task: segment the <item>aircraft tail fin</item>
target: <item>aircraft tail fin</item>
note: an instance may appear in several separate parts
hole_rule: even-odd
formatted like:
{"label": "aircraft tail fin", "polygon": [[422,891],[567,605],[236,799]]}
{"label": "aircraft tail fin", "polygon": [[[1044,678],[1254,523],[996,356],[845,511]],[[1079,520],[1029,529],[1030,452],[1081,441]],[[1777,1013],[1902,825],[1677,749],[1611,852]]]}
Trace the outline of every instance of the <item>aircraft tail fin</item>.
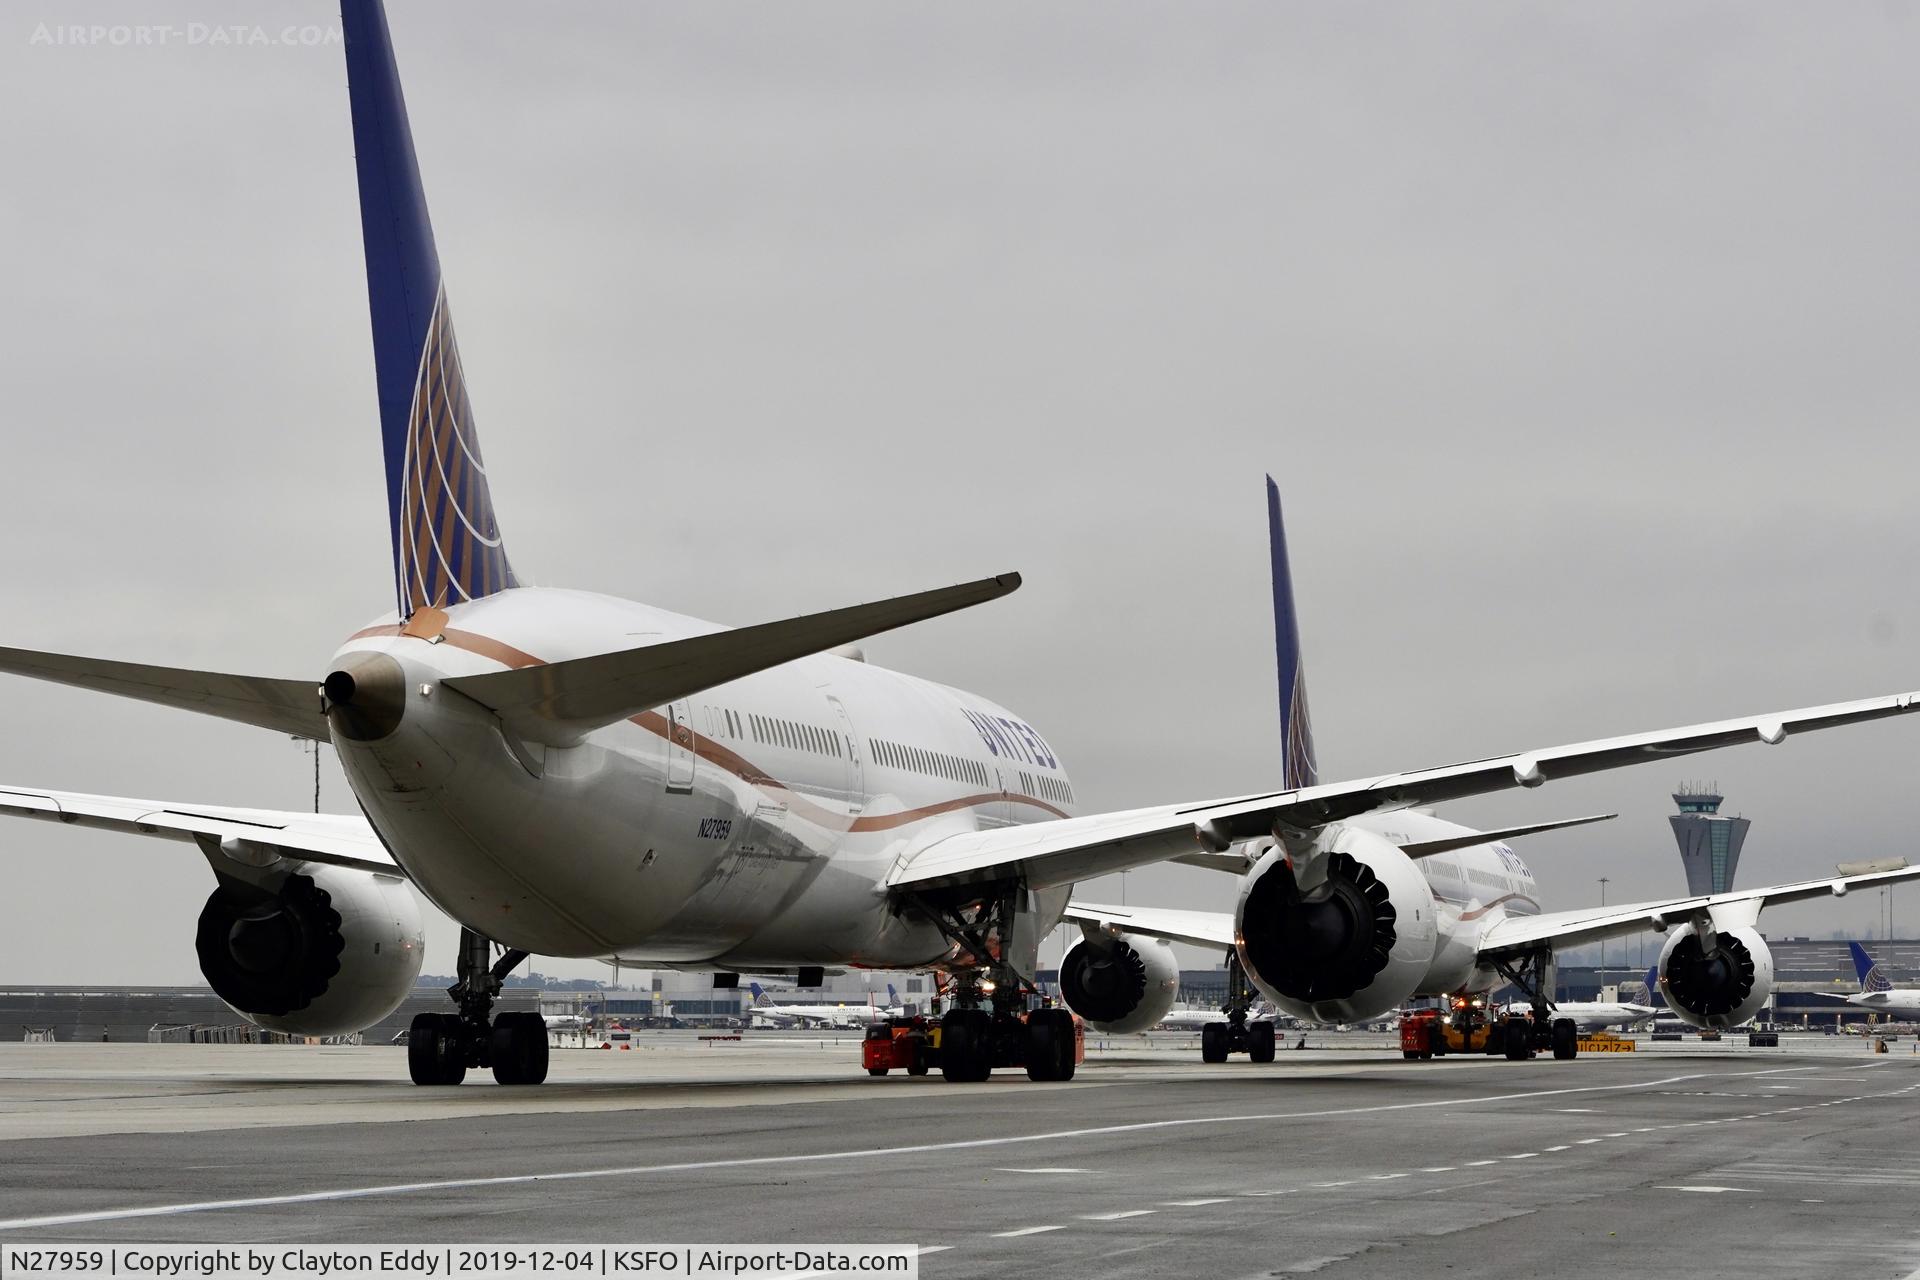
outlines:
{"label": "aircraft tail fin", "polygon": [[422,607],[441,607],[483,597],[517,585],[497,524],[441,273],[384,8],[379,0],[342,0],[342,15],[398,608],[403,619]]}
{"label": "aircraft tail fin", "polygon": [[1861,944],[1856,941],[1848,943],[1859,981],[1859,989],[1863,992],[1882,992],[1894,989],[1892,982],[1872,959]]}
{"label": "aircraft tail fin", "polygon": [[756,982],[752,982],[748,985],[752,996],[752,1005],[756,1007],[766,1007],[770,1002],[765,990]]}
{"label": "aircraft tail fin", "polygon": [[1269,524],[1273,611],[1279,690],[1279,709],[1283,744],[1282,786],[1291,790],[1316,785],[1318,776],[1292,581],[1277,483],[1268,475],[1266,485]]}
{"label": "aircraft tail fin", "polygon": [[887,990],[889,1008],[890,1007],[898,1008],[901,1004],[900,999],[893,983],[887,983]]}

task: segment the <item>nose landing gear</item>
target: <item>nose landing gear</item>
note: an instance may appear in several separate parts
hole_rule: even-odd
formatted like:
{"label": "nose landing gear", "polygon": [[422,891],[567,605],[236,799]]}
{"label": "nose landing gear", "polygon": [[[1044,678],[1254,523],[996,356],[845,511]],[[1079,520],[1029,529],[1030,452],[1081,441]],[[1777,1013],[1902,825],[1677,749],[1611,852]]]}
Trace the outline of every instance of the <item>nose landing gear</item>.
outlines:
{"label": "nose landing gear", "polygon": [[471,1067],[490,1067],[498,1084],[542,1084],[548,1072],[548,1042],[544,1019],[536,1012],[510,1012],[491,1017],[492,1007],[506,977],[528,954],[523,950],[507,949],[494,961],[492,941],[474,931],[462,928],[456,983],[448,989],[460,1011],[455,1014],[417,1014],[409,1028],[408,1059],[410,1077],[415,1085],[458,1085]]}

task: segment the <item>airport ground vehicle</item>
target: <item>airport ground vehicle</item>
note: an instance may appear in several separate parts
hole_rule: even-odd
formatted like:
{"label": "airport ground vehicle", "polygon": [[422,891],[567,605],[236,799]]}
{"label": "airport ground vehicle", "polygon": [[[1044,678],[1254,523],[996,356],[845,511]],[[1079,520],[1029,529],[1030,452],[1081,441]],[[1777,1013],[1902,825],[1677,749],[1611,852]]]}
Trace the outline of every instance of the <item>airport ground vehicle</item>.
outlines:
{"label": "airport ground vehicle", "polygon": [[950,1017],[936,1021],[920,1015],[891,1018],[868,1027],[862,1040],[862,1064],[870,1075],[882,1076],[897,1068],[911,1075],[923,1075],[936,1065],[951,1079],[983,1080],[993,1068],[1024,1067],[1033,1080],[1071,1081],[1085,1054],[1084,1022],[1062,1007],[1030,1010],[1018,1019],[1014,1035],[989,1020]]}
{"label": "airport ground vehicle", "polygon": [[1482,1007],[1467,1005],[1450,1010],[1426,1009],[1409,1012],[1400,1019],[1398,1030],[1403,1057],[1409,1060],[1434,1058],[1454,1054],[1491,1052],[1492,1027]]}

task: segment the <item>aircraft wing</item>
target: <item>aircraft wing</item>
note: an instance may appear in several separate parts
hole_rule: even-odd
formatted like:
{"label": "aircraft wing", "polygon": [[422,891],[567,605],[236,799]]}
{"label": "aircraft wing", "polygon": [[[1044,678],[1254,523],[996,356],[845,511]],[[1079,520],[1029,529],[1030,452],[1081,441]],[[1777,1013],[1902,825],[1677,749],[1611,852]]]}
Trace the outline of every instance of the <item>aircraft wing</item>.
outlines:
{"label": "aircraft wing", "polygon": [[405,876],[364,817],[186,804],[0,786],[0,816],[26,817],[219,847],[231,840],[230,851],[244,859],[269,849],[290,858],[401,876]]}
{"label": "aircraft wing", "polygon": [[1166,908],[1136,908],[1076,902],[1070,902],[1063,917],[1066,921],[1102,928],[1112,928],[1204,947],[1229,948],[1234,945],[1234,919],[1232,913]]}
{"label": "aircraft wing", "polygon": [[1492,927],[1481,942],[1480,955],[1489,958],[1511,954],[1545,943],[1561,948],[1685,923],[1698,912],[1723,913],[1736,908],[1749,918],[1767,906],[1827,897],[1920,879],[1920,866],[1853,876],[1834,876],[1783,885],[1725,893],[1506,918]]}
{"label": "aircraft wing", "polygon": [[1271,834],[1276,826],[1306,830],[1369,811],[1430,804],[1745,743],[1779,744],[1792,734],[1897,716],[1920,709],[1920,694],[1905,693],[1548,748],[1379,777],[1185,805],[1162,806],[952,835],[904,855],[888,875],[892,889],[918,890],[1021,877],[1033,889],[1058,886]]}

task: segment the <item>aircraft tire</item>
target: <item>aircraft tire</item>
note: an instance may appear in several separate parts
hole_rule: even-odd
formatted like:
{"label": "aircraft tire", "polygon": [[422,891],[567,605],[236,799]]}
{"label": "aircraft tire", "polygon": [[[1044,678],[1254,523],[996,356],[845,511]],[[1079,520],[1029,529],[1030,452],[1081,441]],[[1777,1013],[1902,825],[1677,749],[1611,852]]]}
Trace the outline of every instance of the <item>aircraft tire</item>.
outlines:
{"label": "aircraft tire", "polygon": [[1040,1082],[1049,1082],[1063,1079],[1063,1058],[1070,1057],[1070,1046],[1063,1055],[1061,1027],[1053,1009],[1031,1011],[1026,1021],[1024,1055],[1029,1079]]}
{"label": "aircraft tire", "polygon": [[1228,1045],[1229,1025],[1223,1021],[1203,1025],[1201,1036],[1201,1054],[1203,1062],[1211,1064],[1225,1063],[1228,1058]]}
{"label": "aircraft tire", "polygon": [[1578,1055],[1578,1034],[1576,1025],[1569,1019],[1555,1020],[1552,1026],[1552,1048],[1554,1058],[1558,1060],[1572,1060]]}
{"label": "aircraft tire", "polygon": [[489,1055],[495,1080],[502,1085],[535,1085],[544,1082],[549,1069],[549,1045],[544,1021],[538,1013],[510,1012],[496,1016],[489,1038]]}
{"label": "aircraft tire", "polygon": [[1249,1058],[1254,1063],[1273,1063],[1276,1056],[1276,1036],[1274,1024],[1270,1021],[1255,1021],[1249,1025]]}
{"label": "aircraft tire", "polygon": [[979,1083],[988,1079],[991,1069],[991,1019],[983,1010],[952,1010],[943,1018],[941,1045],[941,1068],[944,1079],[951,1083]]}
{"label": "aircraft tire", "polygon": [[420,1086],[458,1085],[465,1079],[466,1065],[460,1034],[461,1026],[459,1018],[453,1015],[423,1013],[416,1016],[410,1024],[408,1042],[408,1064],[411,1081]]}

